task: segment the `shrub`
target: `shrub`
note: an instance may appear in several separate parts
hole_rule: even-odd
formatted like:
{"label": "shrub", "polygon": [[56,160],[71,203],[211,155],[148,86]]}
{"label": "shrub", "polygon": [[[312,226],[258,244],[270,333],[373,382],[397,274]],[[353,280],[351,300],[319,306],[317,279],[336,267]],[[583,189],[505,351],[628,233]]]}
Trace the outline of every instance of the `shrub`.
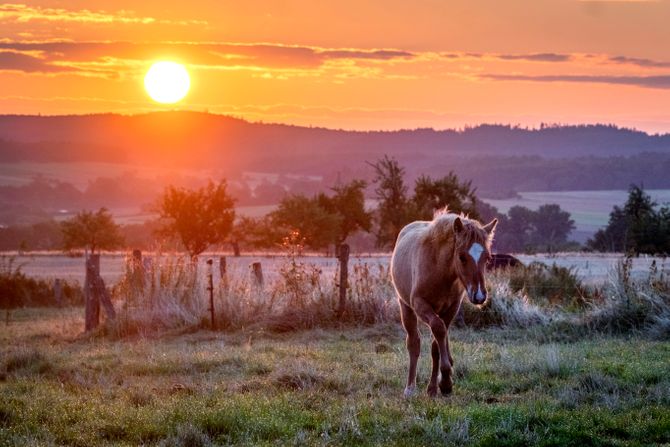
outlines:
{"label": "shrub", "polygon": [[631,276],[632,261],[630,257],[619,262],[605,289],[603,301],[590,309],[584,317],[583,322],[591,330],[609,333],[644,332],[656,338],[670,339],[670,281],[663,273],[663,269],[658,269],[654,260],[647,278],[635,281]]}
{"label": "shrub", "polygon": [[574,268],[568,268],[559,266],[554,263],[550,266],[539,262],[534,262],[526,266],[509,269],[509,284],[512,291],[517,292],[523,291],[536,302],[560,305],[572,308],[583,307],[586,303],[585,297],[589,295],[577,276]]}
{"label": "shrub", "polygon": [[513,290],[506,272],[489,275],[489,299],[481,306],[474,306],[467,299],[463,299],[464,313],[464,319],[467,325],[475,327],[498,326],[503,326],[521,328],[547,324],[552,320],[553,316],[552,312],[531,302],[524,290]]}
{"label": "shrub", "polygon": [[[14,266],[14,258],[1,256],[0,261],[0,308],[7,309],[29,306],[54,306],[58,305],[55,299],[53,280],[39,279],[26,276],[21,270],[21,266]],[[77,282],[61,281],[62,304],[71,305],[81,305],[84,301],[83,291]]]}

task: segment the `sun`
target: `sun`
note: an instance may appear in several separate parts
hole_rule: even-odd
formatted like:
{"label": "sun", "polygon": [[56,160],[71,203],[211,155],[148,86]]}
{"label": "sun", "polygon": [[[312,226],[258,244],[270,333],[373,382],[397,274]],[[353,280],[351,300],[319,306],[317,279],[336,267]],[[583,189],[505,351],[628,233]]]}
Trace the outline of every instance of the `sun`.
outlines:
{"label": "sun", "polygon": [[144,82],[145,88],[149,96],[154,100],[160,103],[169,104],[175,103],[184,98],[188,92],[190,87],[190,77],[185,67],[179,63],[168,61],[160,61],[154,63],[145,75]]}

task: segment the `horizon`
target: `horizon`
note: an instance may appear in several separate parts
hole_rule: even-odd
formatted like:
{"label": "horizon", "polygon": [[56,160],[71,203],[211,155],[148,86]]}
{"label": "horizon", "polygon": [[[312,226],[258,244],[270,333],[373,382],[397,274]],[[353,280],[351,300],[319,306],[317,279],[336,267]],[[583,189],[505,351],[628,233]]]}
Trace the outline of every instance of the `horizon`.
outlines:
{"label": "horizon", "polygon": [[229,114],[208,111],[175,109],[173,110],[154,110],[131,113],[113,112],[103,112],[60,114],[25,114],[1,113],[0,117],[49,118],[57,118],[107,116],[135,117],[161,113],[190,113],[208,115],[243,121],[249,124],[276,125],[321,130],[363,133],[369,132],[388,133],[427,130],[437,132],[450,131],[460,133],[482,127],[501,127],[531,131],[540,131],[548,129],[588,127],[609,127],[619,130],[643,133],[651,137],[661,137],[670,135],[670,129],[666,132],[653,132],[638,128],[625,126],[613,122],[557,123],[543,122],[537,125],[524,125],[520,123],[489,122],[467,123],[459,127],[446,127],[442,128],[432,127],[410,127],[357,129],[358,128],[342,128],[289,123],[276,121],[255,120]]}
{"label": "horizon", "polygon": [[[182,4],[178,2],[85,1],[61,2],[41,0],[0,5],[0,112],[8,114],[49,115],[104,113],[134,114],[176,108],[236,116],[249,121],[352,130],[449,129],[488,123],[513,123],[537,128],[542,122],[582,124],[605,122],[654,134],[670,132],[670,69],[668,54],[658,42],[670,41],[670,30],[663,19],[670,14],[669,0],[556,0],[497,2],[414,2],[410,4],[375,1],[313,3],[291,0],[281,4],[259,1],[223,5],[206,0]],[[144,91],[142,79],[153,61],[173,60],[183,65],[191,76],[191,89],[179,103],[168,105],[156,103]]]}

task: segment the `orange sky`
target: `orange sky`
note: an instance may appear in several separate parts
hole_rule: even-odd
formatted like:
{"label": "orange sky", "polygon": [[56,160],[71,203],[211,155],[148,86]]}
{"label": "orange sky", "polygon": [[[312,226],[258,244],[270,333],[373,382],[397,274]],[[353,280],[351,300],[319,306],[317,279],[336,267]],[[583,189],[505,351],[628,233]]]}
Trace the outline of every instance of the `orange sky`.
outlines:
{"label": "orange sky", "polygon": [[[387,129],[425,127],[446,128],[488,122],[519,124],[605,122],[640,128],[652,132],[670,132],[670,0],[599,0],[519,0],[315,1],[311,0],[243,1],[127,1],[41,1],[0,4],[0,113],[59,114],[102,112],[130,113],[175,108],[230,114],[254,120],[355,129]],[[179,105],[161,106],[149,100],[141,81],[152,60],[169,59],[184,62],[192,76],[192,91]]]}

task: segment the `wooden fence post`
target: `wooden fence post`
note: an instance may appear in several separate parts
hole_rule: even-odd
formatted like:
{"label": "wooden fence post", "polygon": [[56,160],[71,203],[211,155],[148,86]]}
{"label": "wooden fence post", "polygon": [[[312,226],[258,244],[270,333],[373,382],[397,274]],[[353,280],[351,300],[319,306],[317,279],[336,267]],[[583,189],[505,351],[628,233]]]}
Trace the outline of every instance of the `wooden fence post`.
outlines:
{"label": "wooden fence post", "polygon": [[[144,294],[145,280],[145,273],[143,264],[142,253],[140,249],[134,249],[132,252],[130,286],[130,302],[136,305],[139,300],[139,297]],[[126,307],[128,303],[126,300]]]}
{"label": "wooden fence post", "polygon": [[339,300],[338,315],[343,317],[346,307],[346,300],[348,281],[348,261],[350,252],[350,248],[348,244],[340,244],[338,251],[338,257],[340,265],[339,292]]}
{"label": "wooden fence post", "polygon": [[62,307],[62,284],[60,279],[56,278],[54,281],[54,295],[55,301],[58,306],[58,307]]}
{"label": "wooden fence post", "polygon": [[213,259],[209,258],[206,262],[207,266],[207,274],[208,284],[207,289],[209,293],[210,310],[211,318],[211,329],[215,330],[216,326],[215,321],[214,294],[213,295],[214,290],[213,283]]}
{"label": "wooden fence post", "polygon": [[222,280],[226,277],[227,271],[227,261],[225,256],[221,256],[219,265],[220,279]]}
{"label": "wooden fence post", "polygon": [[99,275],[100,265],[100,254],[90,254],[86,260],[86,272],[84,289],[85,293],[85,331],[89,331],[95,329],[99,324],[100,303],[98,295],[96,292],[96,280]]}
{"label": "wooden fence post", "polygon": [[99,325],[100,317],[100,308],[101,302],[109,319],[116,319],[116,314],[113,305],[111,301],[111,297],[105,286],[104,282],[100,274],[100,254],[91,254],[86,261],[86,274],[84,290],[85,290],[85,331],[89,331],[94,329]]}
{"label": "wooden fence post", "polygon": [[99,300],[102,304],[105,310],[108,319],[116,319],[116,314],[115,310],[111,301],[111,296],[109,292],[106,288],[104,281],[100,275],[96,279],[96,292],[99,296]]}
{"label": "wooden fence post", "polygon": [[256,286],[261,287],[262,287],[264,282],[263,277],[261,262],[256,262],[252,263],[252,272],[255,283]]}

